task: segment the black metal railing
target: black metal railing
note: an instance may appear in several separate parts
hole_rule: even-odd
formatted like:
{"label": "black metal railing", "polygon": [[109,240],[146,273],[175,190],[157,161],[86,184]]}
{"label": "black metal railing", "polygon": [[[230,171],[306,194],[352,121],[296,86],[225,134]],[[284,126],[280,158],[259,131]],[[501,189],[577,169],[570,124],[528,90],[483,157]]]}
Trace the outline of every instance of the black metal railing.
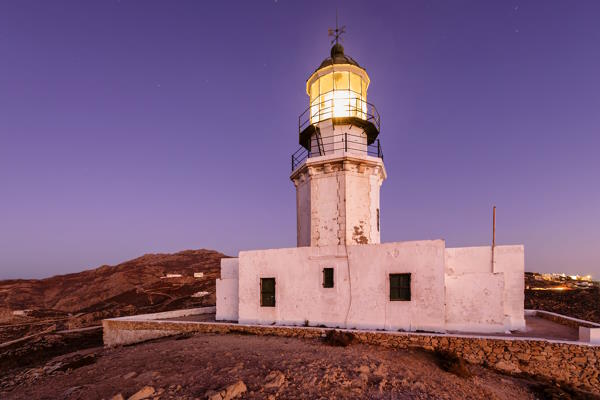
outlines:
{"label": "black metal railing", "polygon": [[[371,123],[375,126],[378,132],[380,131],[380,116],[375,106],[363,100],[360,94],[349,90],[335,90],[319,95],[320,101],[312,104],[299,116],[299,133],[312,124],[325,120],[333,118],[340,118],[355,117]],[[339,96],[339,93],[348,93],[348,96]]]}
{"label": "black metal railing", "polygon": [[366,155],[383,159],[383,153],[379,139],[375,140],[372,144],[367,144],[367,137],[364,135],[359,135],[344,133],[327,136],[322,136],[318,131],[311,139],[310,146],[310,150],[301,147],[291,155],[291,167],[292,171],[296,170],[307,158],[336,154],[345,155]]}

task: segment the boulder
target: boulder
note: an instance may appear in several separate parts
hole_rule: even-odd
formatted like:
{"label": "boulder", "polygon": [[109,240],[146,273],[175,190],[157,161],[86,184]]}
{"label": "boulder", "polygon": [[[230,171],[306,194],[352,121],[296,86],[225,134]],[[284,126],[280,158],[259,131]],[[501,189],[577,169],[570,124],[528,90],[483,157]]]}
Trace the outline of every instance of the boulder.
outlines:
{"label": "boulder", "polygon": [[128,400],[139,400],[146,399],[154,395],[155,391],[154,387],[150,386],[145,386],[137,392],[128,398]]}
{"label": "boulder", "polygon": [[265,389],[275,388],[279,388],[285,381],[285,376],[282,372],[274,370],[269,373],[266,378],[265,377],[266,382],[264,386]]}
{"label": "boulder", "polygon": [[499,370],[508,373],[520,373],[521,371],[517,364],[513,363],[502,360],[498,362],[497,362],[494,367]]}
{"label": "boulder", "polygon": [[205,398],[209,400],[230,400],[235,398],[239,396],[243,393],[247,391],[247,387],[243,381],[239,380],[237,382],[217,391],[209,391],[205,394]]}

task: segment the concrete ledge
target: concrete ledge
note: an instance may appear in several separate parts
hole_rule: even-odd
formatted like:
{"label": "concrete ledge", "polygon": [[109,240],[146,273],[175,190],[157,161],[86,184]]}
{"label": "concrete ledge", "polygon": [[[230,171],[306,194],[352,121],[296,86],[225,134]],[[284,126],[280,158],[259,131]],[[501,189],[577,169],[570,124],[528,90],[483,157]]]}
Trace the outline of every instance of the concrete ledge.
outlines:
{"label": "concrete ledge", "polygon": [[578,319],[555,313],[541,310],[537,310],[525,309],[525,316],[535,316],[549,320],[563,325],[572,327],[577,328],[581,327],[594,328],[600,328],[600,324],[589,321]]}
{"label": "concrete ledge", "polygon": [[[115,318],[102,321],[104,345],[109,347],[132,344],[162,337],[169,336],[181,333],[181,330],[175,329],[163,329],[165,325],[160,324],[167,318],[177,318],[196,315],[215,313],[217,307],[204,307],[200,308],[178,310],[172,311]],[[138,323],[150,323],[147,329],[141,328]]]}
{"label": "concrete ledge", "polygon": [[592,328],[581,326],[579,328],[579,341],[594,344],[600,344],[600,328]]}
{"label": "concrete ledge", "polygon": [[198,308],[177,310],[157,313],[147,314],[143,314],[131,316],[121,317],[109,319],[115,321],[143,321],[163,319],[184,317],[189,316],[215,313],[216,309],[215,305],[210,307],[204,307]]}

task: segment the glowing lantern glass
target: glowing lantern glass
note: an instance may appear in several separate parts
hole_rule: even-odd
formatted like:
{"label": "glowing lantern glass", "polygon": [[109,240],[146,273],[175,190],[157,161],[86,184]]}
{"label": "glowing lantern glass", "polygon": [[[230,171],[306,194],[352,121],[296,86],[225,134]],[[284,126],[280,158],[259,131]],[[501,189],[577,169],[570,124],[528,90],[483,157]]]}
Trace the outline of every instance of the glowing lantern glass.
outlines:
{"label": "glowing lantern glass", "polygon": [[367,119],[367,97],[368,77],[364,71],[352,66],[348,65],[346,66],[327,67],[318,71],[309,80],[307,84],[307,89],[310,99],[310,122],[314,124],[320,121],[332,118],[349,117],[357,117],[363,119]]}

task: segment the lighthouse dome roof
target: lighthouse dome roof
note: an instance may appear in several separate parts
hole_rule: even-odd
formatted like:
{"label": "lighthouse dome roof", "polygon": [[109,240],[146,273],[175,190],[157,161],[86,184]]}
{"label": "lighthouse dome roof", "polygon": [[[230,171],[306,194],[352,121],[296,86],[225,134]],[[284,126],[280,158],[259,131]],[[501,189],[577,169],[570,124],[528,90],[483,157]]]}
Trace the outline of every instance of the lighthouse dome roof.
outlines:
{"label": "lighthouse dome roof", "polygon": [[353,58],[349,56],[344,53],[344,49],[342,45],[337,42],[331,49],[330,53],[330,57],[326,58],[320,65],[317,69],[318,70],[322,68],[336,64],[348,64],[356,66],[362,69],[365,69],[359,65]]}

